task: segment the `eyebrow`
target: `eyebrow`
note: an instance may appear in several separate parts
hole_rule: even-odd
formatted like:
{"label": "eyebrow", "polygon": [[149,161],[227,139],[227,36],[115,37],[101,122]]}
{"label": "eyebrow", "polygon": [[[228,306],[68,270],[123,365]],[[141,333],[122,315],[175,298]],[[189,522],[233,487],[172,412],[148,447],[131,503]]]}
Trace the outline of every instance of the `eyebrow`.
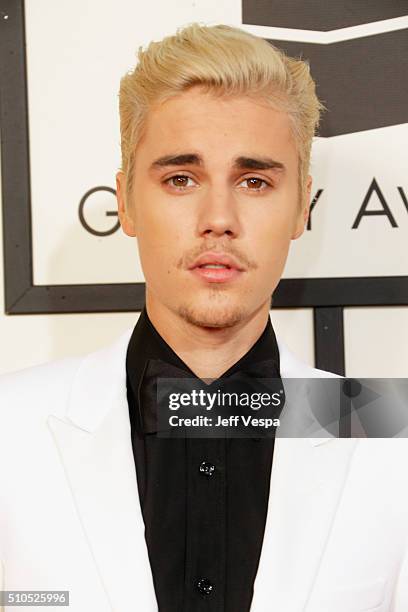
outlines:
{"label": "eyebrow", "polygon": [[284,170],[285,168],[283,163],[268,157],[257,158],[241,156],[236,158],[234,162],[234,167],[241,169],[265,170],[272,169]]}
{"label": "eyebrow", "polygon": [[[242,170],[248,169],[253,170],[266,170],[270,169],[277,170],[284,170],[285,168],[283,163],[268,157],[254,158],[256,157],[239,156],[234,160],[233,165],[234,168]],[[184,153],[186,154],[168,155],[159,158],[151,164],[151,168],[155,169],[169,166],[192,165],[204,166],[203,158],[199,155],[194,153]]]}
{"label": "eyebrow", "polygon": [[185,153],[187,154],[168,155],[161,157],[154,161],[151,165],[152,168],[159,168],[168,166],[191,165],[203,165],[203,160],[199,155],[191,153]]}

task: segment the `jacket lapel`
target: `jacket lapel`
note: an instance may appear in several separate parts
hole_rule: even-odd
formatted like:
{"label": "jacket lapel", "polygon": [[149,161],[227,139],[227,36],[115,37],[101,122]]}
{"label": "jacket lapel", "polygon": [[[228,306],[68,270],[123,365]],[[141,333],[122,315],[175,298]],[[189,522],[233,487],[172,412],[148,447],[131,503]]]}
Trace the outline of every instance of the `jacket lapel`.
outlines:
{"label": "jacket lapel", "polygon": [[126,392],[125,358],[130,332],[126,332],[112,347],[92,354],[85,358],[75,378],[65,420],[50,414],[48,424],[53,435],[77,509],[81,524],[112,610],[123,612],[134,610],[137,601],[137,608],[148,612],[158,611],[144,536],[144,526],[138,496],[136,475],[132,449]]}
{"label": "jacket lapel", "polygon": [[303,611],[306,607],[344,487],[357,439],[302,439],[276,438],[268,513],[260,564],[255,584],[252,612],[268,612],[273,609],[295,612]]}
{"label": "jacket lapel", "polygon": [[[358,440],[354,439],[339,439],[334,437],[308,438],[293,438],[276,437],[267,520],[259,568],[256,579],[254,596],[251,612],[268,612],[274,609],[296,612],[305,611],[319,567],[346,481],[352,457]],[[334,376],[328,373],[320,372],[301,363],[279,342],[282,378],[308,379],[320,376]],[[296,411],[296,406],[292,405],[289,410]]]}

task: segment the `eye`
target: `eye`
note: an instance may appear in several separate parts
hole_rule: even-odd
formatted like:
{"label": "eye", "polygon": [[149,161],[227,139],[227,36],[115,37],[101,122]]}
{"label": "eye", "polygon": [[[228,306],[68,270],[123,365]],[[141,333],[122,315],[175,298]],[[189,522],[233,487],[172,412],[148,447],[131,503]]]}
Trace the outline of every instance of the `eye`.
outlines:
{"label": "eye", "polygon": [[239,184],[239,186],[243,186],[247,189],[254,191],[261,191],[265,189],[270,186],[268,182],[258,177],[249,177],[242,180]]}
{"label": "eye", "polygon": [[187,188],[192,187],[196,185],[195,181],[190,177],[183,175],[175,175],[163,181],[168,185],[177,189],[181,190]]}

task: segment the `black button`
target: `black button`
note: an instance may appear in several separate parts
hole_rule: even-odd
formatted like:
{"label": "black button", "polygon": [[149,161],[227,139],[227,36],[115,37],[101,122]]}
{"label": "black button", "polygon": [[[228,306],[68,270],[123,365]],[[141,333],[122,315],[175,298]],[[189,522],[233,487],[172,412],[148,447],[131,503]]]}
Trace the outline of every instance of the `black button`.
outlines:
{"label": "black button", "polygon": [[215,466],[211,463],[204,461],[200,464],[199,469],[200,473],[208,477],[210,477],[214,474],[215,470]]}
{"label": "black button", "polygon": [[202,594],[207,596],[211,594],[214,589],[214,585],[206,578],[201,578],[196,584],[198,591]]}

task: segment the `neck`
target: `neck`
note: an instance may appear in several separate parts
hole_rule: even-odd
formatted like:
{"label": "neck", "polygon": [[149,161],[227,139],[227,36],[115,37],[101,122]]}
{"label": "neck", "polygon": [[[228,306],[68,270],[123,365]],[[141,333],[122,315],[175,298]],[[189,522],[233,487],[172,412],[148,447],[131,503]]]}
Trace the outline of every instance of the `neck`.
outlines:
{"label": "neck", "polygon": [[221,328],[200,327],[192,324],[181,317],[173,311],[151,299],[146,293],[146,310],[150,320],[159,334],[192,371],[200,378],[218,378],[248,352],[264,331],[269,315],[269,300],[253,313],[233,327]]}

